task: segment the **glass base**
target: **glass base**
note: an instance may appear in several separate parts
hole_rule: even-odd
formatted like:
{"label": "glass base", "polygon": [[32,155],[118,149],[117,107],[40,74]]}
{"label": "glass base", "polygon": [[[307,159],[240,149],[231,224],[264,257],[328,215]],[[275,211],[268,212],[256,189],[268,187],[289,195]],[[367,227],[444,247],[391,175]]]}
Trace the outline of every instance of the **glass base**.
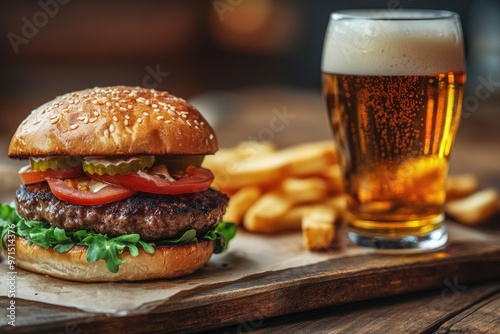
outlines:
{"label": "glass base", "polygon": [[378,234],[373,234],[358,231],[348,228],[347,233],[349,239],[354,243],[361,246],[372,248],[378,253],[389,253],[393,254],[416,253],[434,251],[444,247],[447,243],[448,237],[446,226],[444,224],[436,229],[426,234],[415,235],[389,236],[385,236]]}

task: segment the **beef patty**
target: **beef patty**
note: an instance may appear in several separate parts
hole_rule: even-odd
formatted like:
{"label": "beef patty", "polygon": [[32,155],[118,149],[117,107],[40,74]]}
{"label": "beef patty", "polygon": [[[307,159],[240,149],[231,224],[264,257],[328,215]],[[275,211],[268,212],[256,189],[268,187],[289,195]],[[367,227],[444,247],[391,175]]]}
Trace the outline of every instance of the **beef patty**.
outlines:
{"label": "beef patty", "polygon": [[16,192],[16,202],[18,214],[28,220],[43,220],[54,226],[68,230],[92,230],[112,236],[135,233],[139,234],[142,240],[149,241],[178,238],[186,231],[192,228],[196,229],[198,238],[215,227],[221,220],[228,202],[227,196],[213,189],[208,189],[202,192],[177,195],[161,195],[142,193],[138,193],[126,199],[108,204],[103,205],[85,206],[62,201],[55,197],[46,183],[42,182],[29,185],[22,185]]}

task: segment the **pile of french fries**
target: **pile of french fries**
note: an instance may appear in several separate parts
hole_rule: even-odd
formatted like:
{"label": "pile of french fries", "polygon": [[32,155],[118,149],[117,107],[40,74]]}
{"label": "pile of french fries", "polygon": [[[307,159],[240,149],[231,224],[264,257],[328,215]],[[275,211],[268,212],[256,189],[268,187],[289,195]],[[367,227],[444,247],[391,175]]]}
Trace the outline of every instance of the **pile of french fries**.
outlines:
{"label": "pile of french fries", "polygon": [[[329,248],[335,239],[336,229],[346,210],[346,200],[343,194],[343,182],[335,148],[331,141],[313,142],[278,150],[270,142],[243,142],[234,148],[219,150],[215,155],[206,157],[203,165],[214,173],[215,177],[213,187],[230,195],[230,202],[223,219],[241,225],[248,231],[259,233],[272,234],[287,231],[302,230],[305,247],[313,250]],[[468,224],[476,224],[487,220],[499,210],[499,198],[497,192],[493,189],[478,191],[478,179],[473,175],[457,175],[449,178],[447,188],[447,196],[450,200],[446,206],[447,213],[459,221]]]}

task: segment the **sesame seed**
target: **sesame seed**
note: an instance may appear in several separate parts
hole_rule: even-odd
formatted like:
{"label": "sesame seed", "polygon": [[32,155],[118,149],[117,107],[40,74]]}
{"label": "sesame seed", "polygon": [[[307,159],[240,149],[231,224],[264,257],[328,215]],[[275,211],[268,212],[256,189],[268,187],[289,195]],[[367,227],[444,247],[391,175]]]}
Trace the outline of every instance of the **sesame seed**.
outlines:
{"label": "sesame seed", "polygon": [[112,123],[109,127],[109,131],[112,132],[114,132],[115,128],[113,124]]}
{"label": "sesame seed", "polygon": [[59,117],[58,115],[52,115],[50,118],[51,120]]}
{"label": "sesame seed", "polygon": [[129,121],[127,119],[124,121],[124,125],[127,126],[129,125]]}
{"label": "sesame seed", "polygon": [[120,108],[120,104],[117,102],[116,101],[115,106],[118,108]]}
{"label": "sesame seed", "polygon": [[127,93],[131,92],[127,89],[126,89],[122,91],[124,92],[123,93],[127,94]]}
{"label": "sesame seed", "polygon": [[24,119],[22,123],[23,125],[27,123],[28,119]]}
{"label": "sesame seed", "polygon": [[142,118],[138,117],[140,118],[137,118],[137,123],[142,123]]}
{"label": "sesame seed", "polygon": [[81,107],[76,111],[80,112],[83,112],[83,109]]}
{"label": "sesame seed", "polygon": [[108,129],[105,129],[104,132],[104,136],[107,138],[109,138],[109,133]]}
{"label": "sesame seed", "polygon": [[126,103],[127,101],[123,99],[120,99],[119,102],[122,103]]}
{"label": "sesame seed", "polygon": [[143,112],[143,115],[147,117],[149,116],[149,113],[145,112]]}
{"label": "sesame seed", "polygon": [[203,122],[200,122],[200,125],[203,125],[201,126],[205,125],[205,122],[201,121]]}
{"label": "sesame seed", "polygon": [[96,100],[92,100],[92,104],[96,104],[99,102]]}
{"label": "sesame seed", "polygon": [[198,120],[195,119],[194,122],[197,126],[199,124]]}
{"label": "sesame seed", "polygon": [[169,109],[168,112],[170,115],[175,116],[176,114],[174,111]]}
{"label": "sesame seed", "polygon": [[127,107],[129,110],[133,109],[133,106],[132,105],[128,105]]}
{"label": "sesame seed", "polygon": [[123,112],[126,112],[127,110],[128,109],[124,107],[120,107],[119,110]]}
{"label": "sesame seed", "polygon": [[150,105],[154,108],[158,108],[158,106],[159,105],[155,104]]}
{"label": "sesame seed", "polygon": [[130,116],[129,115],[125,115],[125,119],[129,120],[130,118]]}
{"label": "sesame seed", "polygon": [[146,105],[150,105],[150,100],[146,100],[145,103]]}
{"label": "sesame seed", "polygon": [[165,120],[166,125],[167,124],[170,124],[171,122],[171,120]]}
{"label": "sesame seed", "polygon": [[186,114],[182,114],[181,117],[183,118],[187,118],[187,115]]}
{"label": "sesame seed", "polygon": [[154,112],[159,113],[160,111],[160,109],[154,109]]}
{"label": "sesame seed", "polygon": [[36,119],[33,121],[33,125],[36,125],[42,121],[40,119]]}
{"label": "sesame seed", "polygon": [[119,119],[115,116],[113,116],[113,119],[116,123],[118,120]]}
{"label": "sesame seed", "polygon": [[157,116],[157,120],[161,120],[164,119],[164,116],[160,115],[161,116]]}
{"label": "sesame seed", "polygon": [[73,130],[79,127],[79,125],[78,124],[74,124],[70,126],[70,129]]}
{"label": "sesame seed", "polygon": [[106,106],[109,107],[111,107],[112,104],[110,102],[106,102]]}
{"label": "sesame seed", "polygon": [[196,124],[194,128],[199,130],[199,128]]}
{"label": "sesame seed", "polygon": [[94,117],[89,119],[89,123],[92,123],[96,121],[98,119]]}
{"label": "sesame seed", "polygon": [[89,121],[88,117],[85,117],[83,121],[83,123],[87,124]]}
{"label": "sesame seed", "polygon": [[99,112],[95,111],[94,110],[94,114],[93,112],[94,116],[99,116]]}
{"label": "sesame seed", "polygon": [[191,125],[191,124],[189,120],[187,120],[186,122],[190,127]]}
{"label": "sesame seed", "polygon": [[55,124],[59,121],[59,117],[56,118],[51,120],[51,124]]}
{"label": "sesame seed", "polygon": [[67,113],[70,112],[70,109],[66,109],[68,108],[62,110],[62,111]]}
{"label": "sesame seed", "polygon": [[210,134],[209,137],[211,140],[214,138],[213,134]]}
{"label": "sesame seed", "polygon": [[146,102],[146,99],[143,97],[139,97],[135,100],[142,103]]}

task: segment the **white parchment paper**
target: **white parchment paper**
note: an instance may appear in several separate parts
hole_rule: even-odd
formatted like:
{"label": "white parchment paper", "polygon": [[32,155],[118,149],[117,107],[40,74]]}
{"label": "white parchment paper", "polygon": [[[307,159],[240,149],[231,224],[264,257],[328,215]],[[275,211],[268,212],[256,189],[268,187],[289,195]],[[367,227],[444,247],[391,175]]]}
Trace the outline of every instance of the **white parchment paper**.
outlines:
{"label": "white parchment paper", "polygon": [[[305,250],[300,233],[294,233],[276,236],[267,236],[251,234],[240,230],[237,236],[232,242],[229,251],[223,254],[213,256],[207,266],[192,275],[172,280],[160,280],[129,283],[81,283],[62,280],[33,273],[17,268],[15,282],[15,294],[17,298],[76,308],[86,311],[114,315],[148,312],[159,303],[167,300],[177,293],[194,288],[200,285],[234,281],[255,274],[307,265],[341,257],[369,254],[370,250],[350,245],[344,246],[340,249],[317,253]],[[483,234],[462,226],[453,225],[449,228],[452,241],[481,241],[487,237]],[[7,296],[9,289],[9,269],[4,260],[0,266],[0,289],[0,296]]]}

